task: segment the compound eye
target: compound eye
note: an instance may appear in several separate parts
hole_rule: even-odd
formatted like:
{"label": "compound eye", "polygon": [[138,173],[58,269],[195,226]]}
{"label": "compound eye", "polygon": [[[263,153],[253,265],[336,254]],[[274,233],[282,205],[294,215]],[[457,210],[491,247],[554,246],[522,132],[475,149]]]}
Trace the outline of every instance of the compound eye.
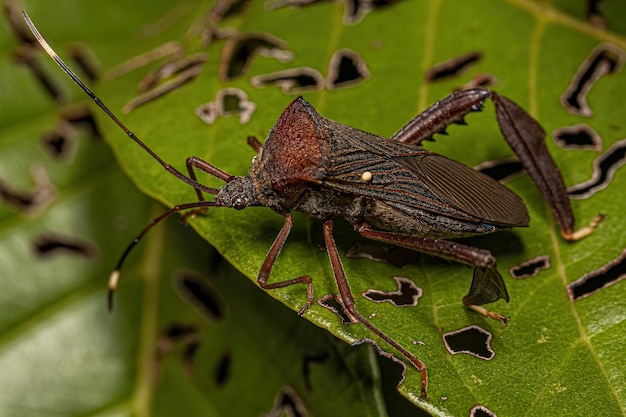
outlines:
{"label": "compound eye", "polygon": [[246,200],[240,196],[237,196],[232,199],[231,204],[234,209],[239,210],[246,208],[247,204]]}

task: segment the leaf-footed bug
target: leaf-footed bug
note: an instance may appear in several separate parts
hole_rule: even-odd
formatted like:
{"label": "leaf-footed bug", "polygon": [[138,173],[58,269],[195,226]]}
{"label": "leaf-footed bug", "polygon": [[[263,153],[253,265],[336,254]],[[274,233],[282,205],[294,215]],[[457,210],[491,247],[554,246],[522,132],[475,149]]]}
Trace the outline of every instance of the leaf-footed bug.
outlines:
{"label": "leaf-footed bug", "polygon": [[[119,271],[128,253],[153,226],[172,214],[191,209],[205,209],[209,207],[229,207],[240,210],[250,206],[266,206],[284,217],[285,221],[260,268],[256,282],[266,291],[303,283],[307,288],[307,301],[298,314],[303,315],[315,300],[311,276],[305,275],[274,283],[267,282],[274,264],[285,243],[293,224],[292,210],[307,213],[323,221],[323,235],[339,295],[334,296],[352,322],[360,323],[402,354],[421,373],[421,397],[427,397],[428,373],[424,363],[358,312],[333,236],[333,217],[340,216],[346,218],[362,236],[473,266],[474,274],[470,290],[463,300],[465,305],[483,315],[506,323],[506,317],[486,309],[481,305],[509,298],[503,279],[496,268],[496,261],[490,252],[446,239],[489,233],[511,227],[528,226],[529,215],[520,198],[498,182],[460,163],[422,148],[419,144],[453,123],[461,123],[467,113],[479,110],[485,100],[492,99],[501,131],[552,208],[565,239],[575,240],[590,234],[602,217],[597,217],[589,226],[575,232],[573,215],[562,178],[544,143],[545,132],[537,122],[515,103],[489,90],[479,88],[457,92],[436,103],[413,119],[390,139],[378,136],[326,119],[301,97],[295,98],[282,113],[263,145],[254,137],[248,137],[248,143],[257,153],[247,176],[233,176],[197,157],[187,158],[188,176],[167,164],[125,126],[64,63],[41,36],[25,12],[25,20],[39,43],[63,70],[133,140],[169,172],[194,188],[199,201],[175,206],[152,221],[127,247],[110,279],[110,303],[119,278]],[[227,183],[219,189],[211,188],[197,182],[194,169],[198,169]],[[203,193],[215,195],[213,201],[205,201]]]}

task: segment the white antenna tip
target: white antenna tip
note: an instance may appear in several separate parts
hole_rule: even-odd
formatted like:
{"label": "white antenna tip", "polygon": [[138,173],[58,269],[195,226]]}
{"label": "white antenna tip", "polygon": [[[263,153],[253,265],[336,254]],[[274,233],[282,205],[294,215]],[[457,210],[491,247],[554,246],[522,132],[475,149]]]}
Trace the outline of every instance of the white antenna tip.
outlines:
{"label": "white antenna tip", "polygon": [[110,291],[114,291],[116,288],[119,281],[120,275],[120,271],[116,269],[111,274],[109,278],[108,287]]}

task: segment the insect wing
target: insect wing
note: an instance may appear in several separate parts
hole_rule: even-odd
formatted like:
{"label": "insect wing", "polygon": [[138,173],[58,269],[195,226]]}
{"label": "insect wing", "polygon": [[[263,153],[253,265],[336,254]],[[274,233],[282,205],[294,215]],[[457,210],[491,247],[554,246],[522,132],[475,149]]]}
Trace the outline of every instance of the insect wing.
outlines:
{"label": "insect wing", "polygon": [[371,197],[397,206],[408,206],[463,220],[490,223],[499,226],[510,227],[527,225],[529,220],[527,210],[520,198],[507,188],[491,178],[460,163],[417,146],[400,143],[355,129],[348,129],[349,134],[335,135],[330,142],[333,154],[332,163],[322,184],[328,187],[344,193]]}
{"label": "insect wing", "polygon": [[527,209],[519,197],[507,188],[491,178],[458,162],[434,153],[414,158],[401,159],[397,161],[408,168],[424,181],[425,185],[435,194],[445,199],[449,204],[462,211],[499,226],[511,227],[516,226],[527,226],[529,221]]}

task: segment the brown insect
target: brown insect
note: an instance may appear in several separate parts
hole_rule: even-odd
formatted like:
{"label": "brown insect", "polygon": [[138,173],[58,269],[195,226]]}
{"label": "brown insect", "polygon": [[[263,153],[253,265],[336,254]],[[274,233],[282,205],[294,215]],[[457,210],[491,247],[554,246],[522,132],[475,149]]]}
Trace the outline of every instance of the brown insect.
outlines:
{"label": "brown insect", "polygon": [[[199,201],[175,206],[152,222],[128,246],[110,279],[110,301],[118,282],[120,269],[128,253],[155,224],[176,212],[213,207],[229,207],[240,210],[250,206],[266,206],[284,217],[285,221],[260,268],[257,279],[259,286],[267,290],[302,284],[307,286],[307,302],[298,313],[303,316],[315,300],[311,276],[305,275],[273,283],[268,282],[273,266],[287,239],[293,224],[292,211],[305,212],[323,221],[323,234],[339,295],[334,296],[352,321],[361,323],[404,356],[421,374],[421,395],[426,398],[428,381],[426,366],[422,361],[378,328],[358,312],[333,236],[333,218],[340,216],[348,220],[357,232],[366,238],[400,246],[473,266],[474,274],[469,292],[463,299],[464,304],[479,313],[506,323],[507,318],[481,306],[501,299],[510,300],[504,282],[496,267],[496,261],[489,251],[447,240],[528,225],[529,215],[521,199],[498,182],[460,163],[420,147],[421,142],[444,130],[450,123],[462,123],[466,113],[479,110],[486,99],[493,99],[501,131],[553,209],[564,237],[569,240],[578,239],[590,233],[600,219],[578,232],[573,231],[573,215],[563,181],[544,144],[545,132],[535,120],[516,104],[492,91],[479,88],[457,92],[438,102],[413,119],[390,139],[385,138],[326,119],[301,97],[296,98],[282,113],[263,145],[254,137],[248,137],[248,143],[258,154],[254,157],[248,176],[233,176],[197,157],[187,158],[188,177],[167,164],[122,124],[53,51],[24,12],[26,21],[40,44],[71,78],[137,143],[168,171],[196,189]],[[197,182],[194,169],[207,173],[227,183],[219,189],[207,187]],[[204,193],[215,195],[213,201],[204,201]]]}

